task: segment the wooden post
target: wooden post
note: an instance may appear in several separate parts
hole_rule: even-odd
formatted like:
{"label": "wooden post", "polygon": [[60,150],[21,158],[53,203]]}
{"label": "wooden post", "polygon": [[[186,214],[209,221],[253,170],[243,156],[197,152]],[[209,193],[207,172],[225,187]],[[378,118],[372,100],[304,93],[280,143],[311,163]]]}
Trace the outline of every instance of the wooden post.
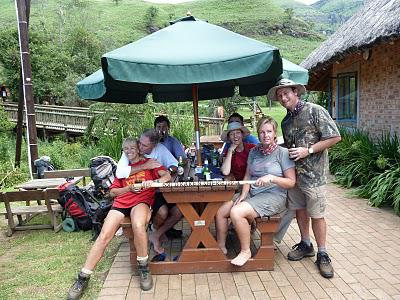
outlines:
{"label": "wooden post", "polygon": [[199,125],[198,106],[198,85],[193,83],[192,88],[193,107],[194,113],[195,132],[196,136],[196,143],[197,155],[196,153],[197,161],[197,166],[202,166],[201,156],[200,141],[200,130]]}
{"label": "wooden post", "polygon": [[30,0],[15,0],[16,10],[18,25],[18,32],[20,49],[21,69],[23,86],[23,90],[25,110],[27,129],[28,152],[30,173],[31,177],[34,169],[34,160],[38,158],[37,137],[35,111],[33,97],[33,92],[31,70],[31,65],[29,47],[29,38],[28,15],[30,4]]}
{"label": "wooden post", "polygon": [[256,126],[257,120],[256,121],[257,111],[257,106],[256,108],[257,102],[256,97],[252,97],[253,103],[253,125],[252,123],[253,130],[256,130]]}
{"label": "wooden post", "polygon": [[[18,89],[18,109],[17,113],[16,136],[16,144],[15,163],[15,167],[20,167],[21,155],[22,140],[23,128],[23,118],[24,102],[22,72],[20,69],[19,91]],[[30,6],[30,0],[23,0],[25,1],[26,9],[26,15],[27,25],[29,29]]]}
{"label": "wooden post", "polygon": [[19,167],[20,166],[21,156],[22,138],[23,130],[23,116],[24,104],[23,89],[22,78],[22,74],[20,71],[20,81],[19,85],[18,104],[17,117],[16,132],[16,144],[15,163],[15,167]]}

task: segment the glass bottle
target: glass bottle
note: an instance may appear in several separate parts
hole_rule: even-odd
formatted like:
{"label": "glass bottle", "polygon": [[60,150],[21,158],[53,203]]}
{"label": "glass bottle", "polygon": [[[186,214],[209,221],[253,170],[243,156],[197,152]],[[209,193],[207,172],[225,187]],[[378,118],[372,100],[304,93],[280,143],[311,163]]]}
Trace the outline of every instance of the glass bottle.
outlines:
{"label": "glass bottle", "polygon": [[182,156],[179,156],[178,161],[177,176],[178,174],[179,180],[179,181],[183,181],[184,173],[184,164]]}
{"label": "glass bottle", "polygon": [[219,157],[217,149],[214,148],[213,152],[211,153],[212,163],[211,161],[212,166],[216,167],[217,168],[218,168],[219,158]]}
{"label": "glass bottle", "polygon": [[196,166],[196,161],[195,163],[196,157],[196,148],[194,143],[192,143],[190,147],[190,157],[191,165],[190,163],[191,168],[195,168]]}
{"label": "glass bottle", "polygon": [[209,168],[208,161],[209,160],[205,159],[203,169],[203,174],[205,178],[206,182],[207,181],[211,180],[211,173]]}

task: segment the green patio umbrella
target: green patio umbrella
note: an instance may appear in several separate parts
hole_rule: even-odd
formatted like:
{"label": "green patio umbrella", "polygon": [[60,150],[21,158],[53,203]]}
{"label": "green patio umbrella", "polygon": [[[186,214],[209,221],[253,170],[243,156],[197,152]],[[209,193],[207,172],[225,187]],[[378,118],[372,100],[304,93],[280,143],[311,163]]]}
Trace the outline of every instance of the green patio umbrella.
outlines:
{"label": "green patio umbrella", "polygon": [[91,100],[135,104],[147,102],[147,94],[151,93],[154,102],[168,102],[193,101],[197,149],[200,139],[198,121],[197,101],[233,96],[235,86],[239,86],[239,93],[243,96],[256,96],[266,94],[282,73],[282,62],[278,48],[235,33],[218,26],[188,16],[175,22],[171,25],[139,40],[107,53],[101,58],[102,70],[94,73],[77,84],[78,95],[82,98]]}
{"label": "green patio umbrella", "polygon": [[287,60],[283,58],[282,57],[283,68],[283,72],[282,77],[285,78],[289,79],[297,83],[304,84],[302,85],[307,85],[308,83],[309,76],[308,74],[308,70],[303,68],[302,67]]}

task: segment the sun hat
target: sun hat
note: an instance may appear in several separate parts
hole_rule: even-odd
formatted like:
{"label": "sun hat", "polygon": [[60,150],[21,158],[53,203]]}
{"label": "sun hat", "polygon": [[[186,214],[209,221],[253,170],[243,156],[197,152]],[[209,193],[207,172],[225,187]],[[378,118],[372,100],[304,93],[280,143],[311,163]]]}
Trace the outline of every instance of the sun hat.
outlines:
{"label": "sun hat", "polygon": [[300,97],[302,95],[306,93],[306,89],[304,85],[296,83],[294,81],[287,79],[283,78],[276,83],[276,85],[269,90],[267,95],[268,99],[278,101],[276,94],[277,90],[281,88],[292,87],[296,88],[298,92],[298,96]]}
{"label": "sun hat", "polygon": [[243,126],[238,122],[230,122],[232,123],[228,123],[227,129],[223,131],[223,132],[221,135],[221,140],[225,142],[229,142],[229,140],[228,136],[230,131],[237,130],[241,130],[243,134],[243,136],[246,136],[250,134],[250,132],[248,128],[244,126]]}

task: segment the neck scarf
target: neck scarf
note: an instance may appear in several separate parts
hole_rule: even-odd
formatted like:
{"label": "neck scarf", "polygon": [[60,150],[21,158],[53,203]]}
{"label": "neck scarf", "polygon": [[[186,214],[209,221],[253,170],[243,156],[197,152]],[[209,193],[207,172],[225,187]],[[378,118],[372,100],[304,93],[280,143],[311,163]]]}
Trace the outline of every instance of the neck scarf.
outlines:
{"label": "neck scarf", "polygon": [[257,145],[257,150],[263,154],[265,156],[270,155],[277,147],[278,146],[276,142],[274,142],[274,143],[266,147],[264,147],[261,143]]}
{"label": "neck scarf", "polygon": [[294,110],[293,111],[289,111],[288,109],[288,114],[292,117],[294,117],[298,115],[301,111],[303,108],[305,104],[305,102],[301,100],[299,100]]}

